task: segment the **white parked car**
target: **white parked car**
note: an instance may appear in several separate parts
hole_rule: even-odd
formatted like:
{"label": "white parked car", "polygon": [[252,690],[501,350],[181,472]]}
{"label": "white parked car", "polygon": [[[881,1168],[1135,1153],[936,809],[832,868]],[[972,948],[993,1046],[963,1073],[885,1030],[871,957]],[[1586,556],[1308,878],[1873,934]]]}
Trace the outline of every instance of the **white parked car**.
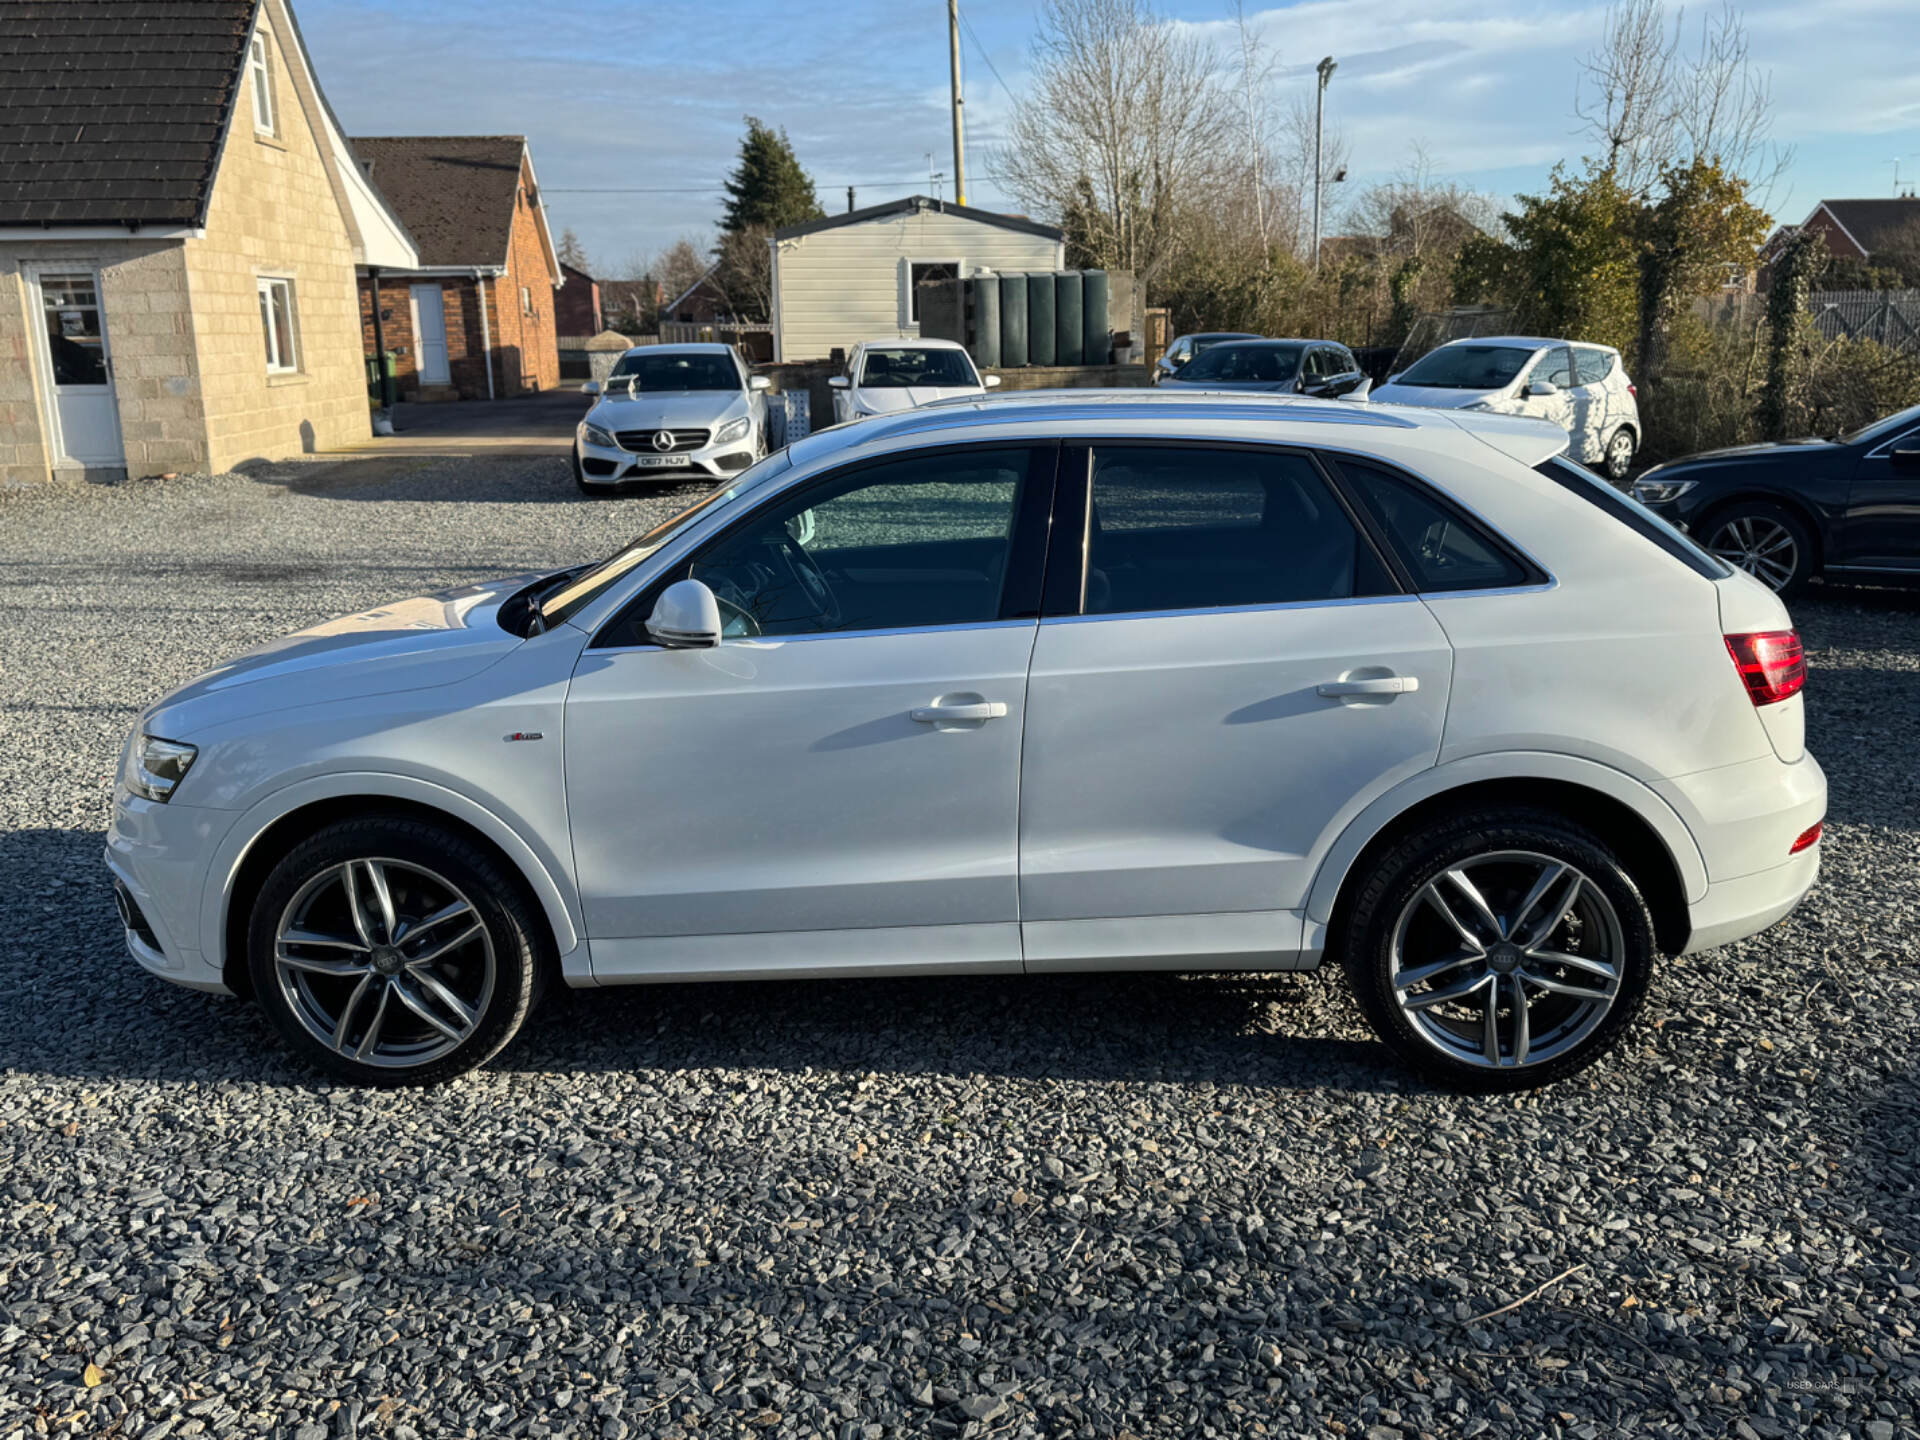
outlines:
{"label": "white parked car", "polygon": [[1373,402],[1463,409],[1532,416],[1549,421],[1569,432],[1573,457],[1619,483],[1626,479],[1642,436],[1636,389],[1626,374],[1618,351],[1608,346],[1534,337],[1492,337],[1457,340],[1436,348],[1371,393]]}
{"label": "white parked car", "polygon": [[941,400],[981,395],[1000,384],[999,376],[981,377],[967,349],[953,341],[933,339],[867,341],[857,345],[848,360],[847,375],[832,377],[834,423],[907,409]]}
{"label": "white parked car", "polygon": [[485,1061],[512,1038],[545,981],[583,987],[691,980],[1144,969],[1277,971],[1340,964],[1386,1044],[1424,1074],[1467,1089],[1521,1088],[1569,1075],[1615,1044],[1640,1007],[1658,957],[1718,946],[1774,923],[1815,883],[1827,784],[1803,745],[1802,654],[1783,603],[1563,456],[1564,435],[1532,420],[1316,401],[1142,391],[1037,395],[946,405],[821,431],[780,452],[595,566],[466,587],[317,626],[223,664],[145,710],[127,743],[106,852],[132,957],[177,984],[254,996],[298,1052],[356,1083],[434,1082]]}
{"label": "white parked car", "polygon": [[576,481],[584,493],[604,493],[622,481],[663,479],[683,482],[694,475],[718,478],[742,471],[767,452],[767,377],[752,375],[734,347],[722,343],[635,347],[620,357],[605,384],[589,381],[581,389],[597,401],[577,426],[573,462]]}

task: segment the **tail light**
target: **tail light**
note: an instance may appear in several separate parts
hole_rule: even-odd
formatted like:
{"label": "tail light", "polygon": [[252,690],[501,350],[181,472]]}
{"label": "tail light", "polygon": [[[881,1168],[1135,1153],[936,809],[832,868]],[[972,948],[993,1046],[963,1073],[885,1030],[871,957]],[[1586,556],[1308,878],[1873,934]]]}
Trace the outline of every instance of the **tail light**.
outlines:
{"label": "tail light", "polygon": [[1637,386],[1630,382],[1627,387],[1630,397],[1637,397]]}
{"label": "tail light", "polygon": [[1804,687],[1806,672],[1802,645],[1796,630],[1784,630],[1725,635],[1727,648],[1755,706],[1762,706],[1782,701],[1799,692]]}
{"label": "tail light", "polygon": [[1789,850],[1790,855],[1798,854],[1819,843],[1822,837],[1824,821],[1816,823],[1801,834],[1793,843]]}

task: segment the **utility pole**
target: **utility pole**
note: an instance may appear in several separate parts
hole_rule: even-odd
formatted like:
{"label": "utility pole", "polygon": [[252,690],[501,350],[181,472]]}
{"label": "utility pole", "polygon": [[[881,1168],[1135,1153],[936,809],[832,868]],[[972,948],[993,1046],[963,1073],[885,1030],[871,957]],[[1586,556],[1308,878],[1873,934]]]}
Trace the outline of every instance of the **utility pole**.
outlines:
{"label": "utility pole", "polygon": [[847,210],[850,214],[855,208],[855,187],[847,186]]}
{"label": "utility pole", "polygon": [[1322,191],[1323,131],[1325,92],[1331,77],[1337,67],[1333,58],[1329,56],[1322,59],[1315,69],[1318,77],[1315,122],[1314,194],[1312,237],[1312,265],[1317,272],[1320,261],[1322,218]]}
{"label": "utility pole", "polygon": [[964,130],[959,17],[958,0],[948,0],[950,47],[954,172],[956,184],[956,204],[966,205],[964,150]]}

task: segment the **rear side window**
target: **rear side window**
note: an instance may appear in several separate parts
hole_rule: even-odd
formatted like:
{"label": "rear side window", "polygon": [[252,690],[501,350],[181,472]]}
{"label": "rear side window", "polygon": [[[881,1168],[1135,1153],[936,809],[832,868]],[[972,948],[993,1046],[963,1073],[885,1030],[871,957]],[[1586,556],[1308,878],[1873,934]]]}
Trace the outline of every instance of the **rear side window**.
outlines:
{"label": "rear side window", "polygon": [[1575,346],[1573,350],[1575,383],[1582,386],[1601,383],[1607,378],[1613,367],[1613,356],[1610,352],[1596,348]]}
{"label": "rear side window", "polygon": [[1539,472],[1624,524],[1707,579],[1718,580],[1731,576],[1732,570],[1662,518],[1584,468],[1558,456],[1536,467]]}
{"label": "rear side window", "polygon": [[1541,578],[1503,543],[1426,487],[1386,469],[1343,457],[1338,467],[1369,515],[1377,524],[1422,593],[1500,588],[1532,583]]}
{"label": "rear side window", "polygon": [[1099,447],[1094,452],[1083,614],[1121,614],[1325,601],[1391,593],[1396,588],[1369,541],[1312,462],[1300,455],[1227,449],[1144,447]]}

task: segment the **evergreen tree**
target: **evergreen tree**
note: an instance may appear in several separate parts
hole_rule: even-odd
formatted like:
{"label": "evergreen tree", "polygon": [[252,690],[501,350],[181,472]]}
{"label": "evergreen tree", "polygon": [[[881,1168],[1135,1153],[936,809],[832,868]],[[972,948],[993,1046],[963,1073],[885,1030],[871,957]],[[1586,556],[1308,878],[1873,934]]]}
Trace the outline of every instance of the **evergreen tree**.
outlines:
{"label": "evergreen tree", "polygon": [[748,115],[738,163],[725,183],[727,198],[721,230],[734,235],[756,226],[773,229],[824,217],[813,183],[796,158],[784,130],[777,132],[756,118]]}
{"label": "evergreen tree", "polygon": [[589,257],[582,243],[574,231],[569,227],[564,229],[557,247],[557,257],[561,262],[585,273],[592,274],[593,270]]}

